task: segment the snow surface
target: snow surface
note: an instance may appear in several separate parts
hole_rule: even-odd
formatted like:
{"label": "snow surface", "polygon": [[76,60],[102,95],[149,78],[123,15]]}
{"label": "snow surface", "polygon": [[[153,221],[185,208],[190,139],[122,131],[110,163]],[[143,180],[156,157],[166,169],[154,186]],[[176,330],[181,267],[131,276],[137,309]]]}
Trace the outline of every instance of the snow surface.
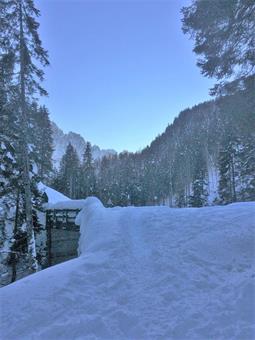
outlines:
{"label": "snow surface", "polygon": [[41,192],[45,192],[48,198],[48,203],[50,204],[54,204],[60,201],[70,201],[70,198],[67,197],[61,193],[53,189],[52,188],[45,185],[41,182],[38,183],[38,188]]}
{"label": "snow surface", "polygon": [[84,207],[85,203],[86,200],[84,199],[78,199],[80,200],[76,200],[60,201],[53,204],[47,204],[46,208],[49,209],[81,209]]}
{"label": "snow surface", "polygon": [[82,209],[84,205],[85,199],[76,200],[72,200],[61,193],[45,185],[41,182],[38,185],[39,190],[46,193],[48,198],[48,203],[45,203],[44,206],[45,209]]}
{"label": "snow surface", "polygon": [[104,208],[96,198],[90,198],[85,201],[84,207],[77,217],[77,221],[81,226],[81,235],[79,247],[80,257],[47,269],[25,278],[0,290],[2,339],[175,339],[255,339],[255,313],[254,309],[255,287],[255,266],[254,262],[255,248],[255,202],[232,204],[228,206],[199,208],[173,209],[166,207],[150,207]]}

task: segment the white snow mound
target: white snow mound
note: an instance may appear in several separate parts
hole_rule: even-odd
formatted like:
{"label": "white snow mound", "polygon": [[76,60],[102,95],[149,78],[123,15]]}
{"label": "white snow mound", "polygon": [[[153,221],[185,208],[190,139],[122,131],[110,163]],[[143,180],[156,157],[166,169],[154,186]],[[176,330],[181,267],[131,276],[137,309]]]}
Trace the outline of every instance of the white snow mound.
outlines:
{"label": "white snow mound", "polygon": [[53,204],[48,204],[44,207],[47,209],[71,209],[78,210],[83,208],[85,203],[85,199],[78,199],[76,200],[71,200],[65,201],[67,200],[61,201],[59,201]]}
{"label": "white snow mound", "polygon": [[39,182],[38,185],[39,190],[46,193],[46,194],[48,198],[48,203],[45,205],[50,204],[54,204],[60,201],[70,201],[70,199],[61,193],[52,188],[47,186],[41,182]]}
{"label": "white snow mound", "polygon": [[234,204],[223,207],[172,209],[165,207],[150,207],[104,208],[96,198],[90,198],[85,201],[83,209],[76,218],[81,227],[81,234],[79,247],[80,257],[42,271],[1,289],[0,293],[1,305],[1,326],[0,333],[3,339],[176,339],[255,339],[255,330],[254,291],[255,271],[254,257],[255,253],[255,202]]}

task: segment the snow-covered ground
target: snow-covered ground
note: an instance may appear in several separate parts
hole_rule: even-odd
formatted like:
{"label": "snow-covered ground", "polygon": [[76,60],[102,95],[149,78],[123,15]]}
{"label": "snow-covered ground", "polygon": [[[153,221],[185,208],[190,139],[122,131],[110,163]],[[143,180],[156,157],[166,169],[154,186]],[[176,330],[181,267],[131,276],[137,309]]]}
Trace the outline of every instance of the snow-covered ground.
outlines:
{"label": "snow-covered ground", "polygon": [[87,200],[83,209],[76,219],[81,224],[80,257],[40,272],[1,289],[1,339],[177,339],[255,339],[254,283],[255,279],[254,263],[255,249],[255,203],[240,203],[222,207],[175,209],[165,207],[117,208],[104,208],[98,200],[92,198]]}

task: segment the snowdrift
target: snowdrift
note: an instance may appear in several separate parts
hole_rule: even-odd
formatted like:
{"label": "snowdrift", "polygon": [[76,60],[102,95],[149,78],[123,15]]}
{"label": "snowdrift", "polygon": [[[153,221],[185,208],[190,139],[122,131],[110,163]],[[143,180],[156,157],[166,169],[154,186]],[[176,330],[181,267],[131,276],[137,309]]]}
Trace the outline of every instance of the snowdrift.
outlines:
{"label": "snowdrift", "polygon": [[72,200],[66,196],[52,188],[45,185],[41,182],[39,182],[38,188],[42,193],[46,193],[46,194],[48,198],[48,202],[44,204],[44,208],[47,209],[82,209],[84,205],[85,201],[85,199]]}
{"label": "snowdrift", "polygon": [[85,199],[80,199],[74,200],[68,199],[70,200],[63,201],[59,201],[55,203],[49,204],[48,204],[44,207],[47,209],[68,209],[66,210],[74,209],[78,209],[78,210],[83,208],[85,203]]}
{"label": "snowdrift", "polygon": [[1,289],[1,339],[183,339],[252,339],[255,335],[254,289],[255,273],[254,269],[255,243],[255,203],[242,203],[221,207],[212,207],[196,209],[172,209],[165,207],[150,207],[104,208],[96,198],[88,198],[84,204],[84,208],[76,218],[81,227],[81,233],[78,258],[40,272]]}
{"label": "snowdrift", "polygon": [[48,202],[46,205],[47,207],[47,204],[54,204],[60,201],[62,202],[65,201],[70,201],[70,199],[61,193],[52,188],[45,185],[41,182],[39,182],[38,187],[41,192],[46,193],[46,194],[48,198]]}

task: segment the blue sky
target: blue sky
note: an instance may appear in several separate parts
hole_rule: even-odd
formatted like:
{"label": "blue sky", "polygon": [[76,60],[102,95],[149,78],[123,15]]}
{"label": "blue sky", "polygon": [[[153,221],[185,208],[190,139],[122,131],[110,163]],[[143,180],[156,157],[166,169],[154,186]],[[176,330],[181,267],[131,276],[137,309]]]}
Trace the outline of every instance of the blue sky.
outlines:
{"label": "blue sky", "polygon": [[181,7],[189,4],[190,0],[117,0],[113,1],[103,0],[86,1],[64,0],[35,0],[36,5],[41,11],[40,24],[40,34],[44,46],[49,52],[51,66],[46,69],[46,80],[44,84],[49,93],[49,98],[42,100],[50,110],[51,117],[65,132],[72,131],[79,133],[87,140],[104,148],[113,148],[118,151],[126,150],[137,151],[146,146],[171,123],[181,110],[209,99],[208,90],[214,82],[203,77],[196,65],[196,58],[192,51],[192,42],[181,32]]}

